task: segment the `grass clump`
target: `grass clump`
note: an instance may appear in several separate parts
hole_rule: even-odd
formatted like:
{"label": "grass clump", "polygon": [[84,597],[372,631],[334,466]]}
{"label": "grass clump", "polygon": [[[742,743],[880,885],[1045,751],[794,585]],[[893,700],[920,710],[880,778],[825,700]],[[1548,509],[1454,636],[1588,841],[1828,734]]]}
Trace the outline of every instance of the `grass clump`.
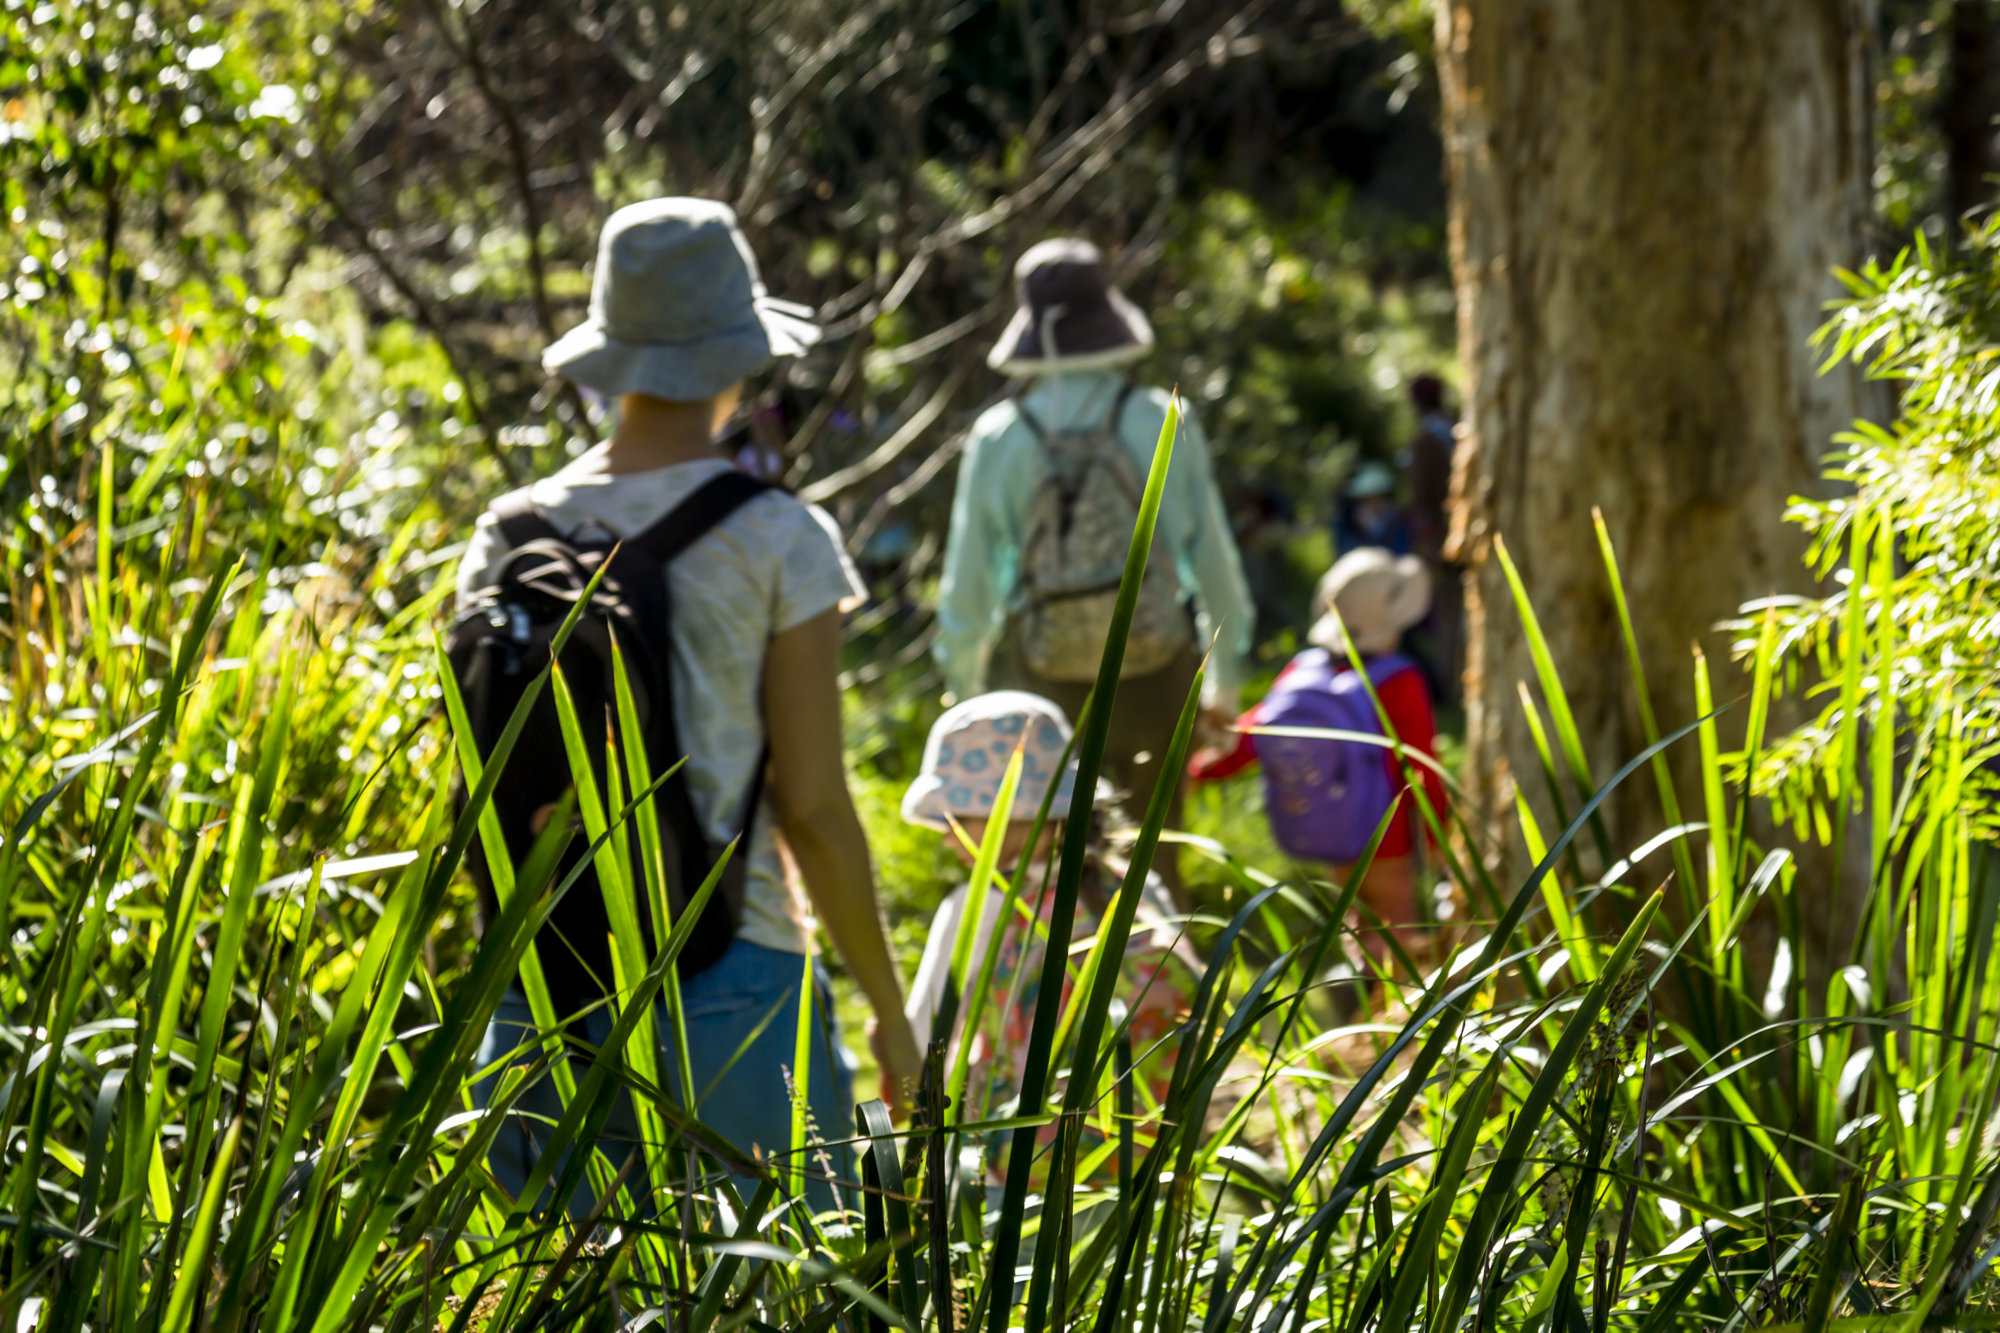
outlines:
{"label": "grass clump", "polygon": [[[558,886],[531,863],[483,939],[452,929],[458,858],[482,829],[477,808],[455,816],[444,777],[479,769],[426,695],[442,692],[423,601],[386,617],[367,599],[325,622],[269,592],[274,573],[229,561],[202,578],[191,505],[154,560],[116,559],[99,596],[93,542],[121,525],[85,509],[33,572],[61,596],[20,599],[19,636],[111,647],[74,655],[63,684],[102,704],[88,717],[32,687],[10,691],[1,881],[16,947],[3,958],[6,1313],[38,1329],[612,1327],[653,1311],[672,1327],[1225,1329],[1823,1327],[1833,1318],[1980,1323],[1990,1300],[1990,1228],[2000,1205],[1989,1144],[2000,1066],[1991,946],[2000,879],[1942,765],[1874,787],[1860,745],[1838,791],[1889,804],[1896,834],[1860,933],[1889,943],[1811,994],[1799,969],[1773,979],[1744,964],[1743,925],[1765,909],[1789,932],[1816,906],[1787,849],[1750,845],[1740,778],[1770,754],[1753,715],[1743,752],[1725,755],[1713,716],[1633,757],[1618,774],[1562,773],[1582,798],[1563,829],[1520,825],[1538,864],[1519,884],[1487,881],[1477,861],[1450,865],[1475,911],[1456,954],[1431,976],[1391,978],[1374,1009],[1339,1027],[1321,979],[1342,950],[1353,887],[1246,865],[1216,928],[1163,1100],[1120,1081],[1134,1057],[1099,966],[1130,916],[1107,912],[1104,938],[1072,944],[1072,1000],[1039,1006],[1028,1089],[1017,1105],[958,1115],[940,1062],[907,1129],[866,1105],[855,1130],[863,1176],[840,1184],[845,1213],[807,1216],[798,1187],[820,1157],[809,1140],[761,1164],[677,1108],[648,996],[672,997],[673,936],[622,941],[617,1030],[601,1050],[553,1046],[515,1053],[489,1111],[474,1094],[477,1037]],[[599,1209],[579,1220],[509,1199],[483,1170],[484,1143],[530,1079],[556,1079],[572,1109],[551,1135],[587,1139],[591,1115],[621,1085],[641,1103],[644,1142],[543,1159],[556,1198],[588,1183]],[[1656,753],[1690,743],[1709,759],[1674,842],[1613,850],[1613,872],[1586,881],[1571,850],[1618,783],[1657,780]],[[621,837],[644,793],[581,792],[587,837]],[[1785,676],[1778,634],[1762,632],[1748,678],[1766,692]],[[1136,865],[1156,854],[1157,804],[1133,834]],[[1088,770],[1103,740],[1087,719],[1077,745]],[[1558,720],[1561,683],[1552,669],[1535,683]],[[608,875],[607,893],[655,892]]]}
{"label": "grass clump", "polygon": [[[550,1040],[476,1068],[486,1017],[516,974],[555,1032],[526,944],[557,896],[554,837],[644,838],[646,789],[590,791],[503,894],[503,918],[475,939],[459,863],[492,822],[449,798],[453,777],[480,784],[434,650],[453,513],[401,476],[400,423],[315,416],[332,367],[307,334],[251,304],[255,267],[225,244],[175,256],[167,226],[144,243],[172,290],[127,306],[80,204],[70,234],[9,235],[52,273],[0,342],[6,619],[0,657],[0,1273],[0,1328],[99,1333],[741,1328],[1299,1333],[1992,1327],[2000,1051],[2000,867],[1991,855],[1993,427],[1984,378],[1999,279],[1991,231],[1960,260],[1915,255],[1868,274],[1831,347],[1906,382],[1904,418],[1852,443],[1853,499],[1809,512],[1823,569],[1853,572],[1833,599],[1752,611],[1741,678],[1696,669],[1702,720],[1602,774],[1584,764],[1553,662],[1534,680],[1561,826],[1441,827],[1446,847],[1518,837],[1535,867],[1516,883],[1448,858],[1470,914],[1440,968],[1386,978],[1368,1007],[1348,1015],[1325,980],[1345,952],[1354,883],[1325,883],[1269,854],[1244,783],[1194,806],[1216,842],[1199,938],[1207,963],[1161,1099],[1123,1074],[1139,1059],[1107,984],[1129,913],[1108,911],[1102,938],[1066,941],[1074,985],[1046,977],[1022,1100],[976,1111],[947,1101],[962,1072],[940,1057],[906,1127],[872,1104],[758,1162],[696,1116],[652,1026],[674,1010],[673,934],[621,934],[614,1034],[597,1050]],[[529,1196],[510,1199],[483,1166],[500,1115],[536,1080],[554,1082],[570,1108]],[[1833,894],[1805,845],[1868,848],[1853,954],[1827,979],[1797,965]],[[199,85],[214,110],[148,170],[233,173],[253,87],[217,77]],[[1623,847],[1592,817],[1610,790],[1649,783],[1671,839]],[[823,1157],[815,1140],[853,1138],[862,1166],[834,1213],[810,1216],[799,1187]],[[929,835],[882,846],[914,920],[943,882]],[[872,834],[890,831],[899,773],[883,759],[859,785]],[[1773,735],[1771,707],[1811,674],[1822,711],[1804,731]],[[639,1106],[639,1143],[591,1138],[621,1088]],[[1672,745],[1700,752],[1701,789],[1675,792],[1659,756]],[[1138,874],[1164,846],[1157,804],[1130,834]],[[663,886],[605,874],[617,921]],[[1054,877],[1053,932],[1067,937],[1080,865]],[[600,1201],[583,1219],[534,1205],[541,1186]],[[1751,812],[1770,798],[1791,842],[1760,845]],[[1780,945],[1771,964],[1751,955],[1745,928],[1768,919]],[[1087,720],[1077,742],[1089,791],[1103,730]],[[46,117],[12,142],[53,154]],[[1124,589],[1127,613],[1147,544],[1142,522]],[[1726,732],[1714,711],[1748,682],[1748,696]],[[1514,610],[1534,635],[1532,588]]]}

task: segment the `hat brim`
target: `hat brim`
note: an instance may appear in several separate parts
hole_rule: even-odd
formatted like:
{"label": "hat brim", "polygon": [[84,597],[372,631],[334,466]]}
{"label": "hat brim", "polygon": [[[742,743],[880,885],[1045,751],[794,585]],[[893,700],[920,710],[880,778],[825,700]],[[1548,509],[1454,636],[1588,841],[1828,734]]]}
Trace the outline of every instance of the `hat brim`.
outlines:
{"label": "hat brim", "polygon": [[1106,291],[1107,304],[1086,319],[1065,319],[1061,323],[1056,357],[1045,356],[1041,343],[1041,332],[1030,309],[1018,307],[988,356],[989,367],[1004,375],[1024,377],[1111,367],[1137,360],[1152,350],[1156,337],[1146,316],[1116,288]]}
{"label": "hat brim", "polygon": [[[949,833],[951,818],[963,823],[966,819],[987,818],[991,811],[953,810],[946,798],[947,783],[935,773],[922,773],[906,789],[899,812],[904,821],[913,825]],[[1053,820],[1067,816],[1072,802],[1076,773],[1073,760],[1062,778],[1050,806],[1049,817]],[[1026,820],[1039,805],[1042,792],[1033,792],[1033,800],[1018,800],[1013,819]],[[1109,783],[1100,777],[1095,789],[1098,802],[1109,802],[1115,793]]]}
{"label": "hat brim", "polygon": [[713,398],[775,358],[800,355],[820,339],[807,307],[760,296],[748,319],[688,343],[640,343],[618,339],[594,316],[550,344],[542,356],[544,368],[608,396],[637,392],[672,401],[694,401]]}

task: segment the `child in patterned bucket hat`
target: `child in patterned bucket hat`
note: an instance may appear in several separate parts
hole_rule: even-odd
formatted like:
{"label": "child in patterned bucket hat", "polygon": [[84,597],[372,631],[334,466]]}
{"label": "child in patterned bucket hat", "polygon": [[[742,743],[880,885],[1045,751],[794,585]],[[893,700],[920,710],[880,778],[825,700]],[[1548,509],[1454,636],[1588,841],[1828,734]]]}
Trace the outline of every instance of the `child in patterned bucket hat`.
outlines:
{"label": "child in patterned bucket hat", "polygon": [[[1018,749],[1023,770],[992,883],[974,933],[964,977],[952,978],[952,962],[970,885],[961,885],[945,898],[931,925],[906,1012],[919,1041],[944,1036],[954,1047],[970,1033],[972,1073],[961,1118],[989,1119],[1018,1097],[1046,948],[1030,921],[1049,921],[1061,827],[1074,799],[1075,763],[1063,763],[1072,734],[1069,720],[1052,701],[1023,691],[998,691],[963,701],[943,714],[929,734],[920,773],[905,793],[901,812],[907,821],[943,832],[953,852],[970,867],[987,828],[1008,764]],[[1136,1071],[1152,1087],[1156,1104],[1171,1078],[1173,1043],[1162,1041],[1182,1020],[1201,967],[1182,937],[1185,931],[1159,876],[1148,873],[1126,948],[1118,997],[1130,1015],[1133,1050],[1148,1053]],[[1100,784],[1071,938],[1070,968],[1062,992],[1065,1006],[1094,939],[1128,868],[1106,845],[1108,787]],[[951,1032],[932,1032],[947,991],[963,996]],[[1027,847],[1033,818],[1053,782],[1049,824],[1034,849]],[[999,938],[1007,884],[1025,859],[1028,868]],[[980,999],[972,995],[992,953],[991,977]]]}
{"label": "child in patterned bucket hat", "polygon": [[[946,711],[929,734],[919,776],[906,791],[901,808],[905,821],[949,833],[952,820],[984,822],[991,812],[1007,766],[1016,748],[1023,750],[1023,772],[1013,805],[1017,814],[1025,813],[1023,836],[1061,763],[1071,736],[1071,726],[1059,707],[1047,699],[1022,691],[996,691],[969,699]],[[1051,811],[1052,821],[1068,813],[1075,775],[1074,764],[1063,770]]]}

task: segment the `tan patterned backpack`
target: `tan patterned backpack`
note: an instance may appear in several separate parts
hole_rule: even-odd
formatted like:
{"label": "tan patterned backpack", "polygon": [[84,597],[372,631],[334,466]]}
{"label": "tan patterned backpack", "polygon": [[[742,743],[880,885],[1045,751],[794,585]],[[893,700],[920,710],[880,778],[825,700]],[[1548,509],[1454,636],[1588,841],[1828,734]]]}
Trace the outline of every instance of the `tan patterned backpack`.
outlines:
{"label": "tan patterned backpack", "polygon": [[[1117,430],[1133,386],[1125,384],[1104,424],[1084,430],[1049,432],[1017,401],[1017,409],[1043,449],[1044,471],[1030,504],[1020,560],[1019,647],[1025,664],[1036,674],[1053,681],[1086,682],[1096,678],[1143,495],[1142,473]],[[1146,675],[1165,668],[1191,641],[1190,625],[1178,598],[1178,580],[1171,554],[1164,551],[1156,533],[1121,664],[1121,679]]]}

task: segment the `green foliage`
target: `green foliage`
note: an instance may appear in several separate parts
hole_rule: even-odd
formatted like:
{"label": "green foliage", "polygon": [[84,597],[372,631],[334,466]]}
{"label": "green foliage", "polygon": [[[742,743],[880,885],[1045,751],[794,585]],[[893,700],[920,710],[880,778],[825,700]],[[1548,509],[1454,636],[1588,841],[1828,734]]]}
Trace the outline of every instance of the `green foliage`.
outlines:
{"label": "green foliage", "polygon": [[[1782,742],[1759,770],[1759,781],[1802,838],[1815,831],[1823,842],[1857,810],[1854,770],[1903,788],[1868,808],[1876,868],[1913,848],[1894,842],[1898,822],[1915,831],[1931,816],[1968,819],[1982,838],[1991,838],[2000,818],[1989,760],[2000,719],[2000,637],[1994,614],[2000,587],[2000,406],[1993,391],[2000,316],[2000,229],[1988,223],[1955,252],[1934,251],[1920,234],[1914,247],[1846,276],[1852,295],[1818,334],[1830,360],[1853,358],[1872,378],[1897,384],[1901,409],[1890,426],[1858,422],[1830,472],[1844,487],[1834,500],[1795,503],[1790,515],[1811,534],[1815,568],[1840,586],[1827,597],[1771,608],[1779,642],[1816,670],[1818,714]],[[1930,812],[1910,803],[1926,795],[1946,800],[1950,808]],[[1739,627],[1747,638],[1760,628],[1754,619]]]}
{"label": "green foliage", "polygon": [[1354,0],[1351,8],[1356,17],[1370,29],[1380,34],[1398,36],[1414,50],[1429,55],[1436,21],[1436,0]]}
{"label": "green foliage", "polygon": [[[1549,781],[1583,798],[1519,884],[1489,883],[1477,862],[1451,865],[1478,914],[1437,972],[1393,975],[1345,1026],[1321,986],[1345,945],[1354,886],[1245,875],[1176,1045],[1171,1088],[1122,1101],[1117,1084],[1131,1057],[1103,967],[1129,914],[1065,951],[1067,914],[1055,913],[1051,953],[1070,957],[1074,985],[1044,994],[1022,1119],[971,1123],[942,1104],[940,1063],[908,1129],[864,1106],[864,1186],[843,1185],[849,1217],[812,1219],[790,1201],[810,1164],[797,1151],[760,1165],[676,1108],[686,1077],[649,1029],[677,1003],[668,964],[680,936],[618,933],[619,1024],[603,1049],[531,1046],[510,1058],[491,1110],[474,1094],[476,1042],[511,976],[547,1011],[526,944],[549,906],[556,830],[477,943],[452,930],[454,868],[470,838],[498,835],[480,812],[477,756],[440,726],[351,726],[352,718],[418,717],[439,680],[417,608],[383,623],[367,598],[329,626],[244,572],[191,580],[187,543],[118,565],[105,596],[92,587],[97,515],[60,515],[33,633],[65,635],[78,688],[112,702],[88,716],[22,688],[7,700],[0,888],[18,948],[0,958],[6,1049],[0,1056],[0,1180],[8,1215],[2,1314],[37,1329],[300,1328],[612,1326],[647,1310],[694,1329],[863,1323],[951,1327],[1354,1328],[1769,1326],[1862,1314],[1990,1320],[1993,1115],[2000,1088],[2000,974],[1989,965],[2000,879],[1938,768],[1919,773],[1922,838],[1868,908],[1863,935],[1897,940],[1813,994],[1797,968],[1750,976],[1741,931],[1759,904],[1772,903],[1790,948],[1823,886],[1800,882],[1785,851],[1750,846],[1723,756],[1705,743],[1704,819],[1591,881],[1567,853],[1615,786],[1648,778],[1654,752],[1704,740],[1710,719],[1601,776],[1580,760],[1552,662],[1535,681],[1553,729]],[[545,1214],[499,1190],[482,1163],[500,1112],[536,1079],[555,1080],[572,1109],[549,1133],[590,1150],[542,1161],[559,1199],[584,1182],[604,1203],[595,1220]],[[622,786],[578,782],[582,834],[607,847],[645,829],[646,773],[612,767]],[[592,1107],[621,1086],[640,1099],[641,1144],[592,1141]],[[616,922],[664,886],[631,882],[616,854],[599,867]],[[1122,905],[1142,878],[1165,807],[1156,799],[1138,834]],[[1764,689],[1782,676],[1779,639],[1763,635],[1752,664]],[[475,804],[455,816],[442,776],[463,764]],[[1003,1168],[1012,1185],[990,1215],[982,1180]],[[330,858],[358,836],[388,863]],[[1687,916],[1663,922],[1661,882]],[[1685,885],[1662,864],[1684,842]],[[1008,1298],[1011,1238],[1025,1279]],[[1876,779],[1850,765],[1843,794]]]}
{"label": "green foliage", "polygon": [[1292,211],[1279,214],[1238,193],[1216,192],[1203,199],[1168,252],[1154,307],[1164,370],[1196,404],[1230,490],[1258,482],[1275,488],[1307,515],[1327,521],[1333,492],[1360,455],[1389,458],[1414,427],[1399,386],[1427,369],[1450,377],[1451,295],[1448,279],[1434,264],[1442,240],[1420,225],[1404,222],[1344,190],[1303,194]]}
{"label": "green foliage", "polygon": [[[1199,929],[1211,965],[1182,1030],[1166,1095],[1120,1081],[1133,1056],[1100,967],[1120,927],[1068,944],[1074,984],[1041,1004],[1027,1119],[969,1123],[935,1073],[910,1127],[863,1108],[863,1183],[843,1182],[846,1218],[805,1216],[796,1151],[759,1164],[677,1110],[686,1075],[648,1029],[675,1014],[674,936],[619,931],[617,1029],[601,1050],[550,1041],[513,1054],[484,1107],[473,1052],[504,986],[518,974],[546,1030],[557,1031],[529,951],[563,819],[477,938],[455,866],[493,821],[450,802],[450,779],[480,780],[433,651],[452,534],[498,476],[470,383],[441,342],[346,290],[347,264],[291,231],[286,109],[364,91],[264,10],[5,9],[5,324],[0,333],[6,615],[0,637],[0,1325],[40,1333],[268,1330],[839,1327],[1052,1327],[1217,1333],[1804,1327],[1993,1323],[1994,1107],[2000,1091],[1999,869],[1986,847],[1992,694],[1994,242],[1950,264],[1922,251],[1862,276],[1827,345],[1911,386],[1898,425],[1851,441],[1852,501],[1807,511],[1822,568],[1855,571],[1842,594],[1751,619],[1745,750],[1724,755],[1712,718],[1604,775],[1584,761],[1556,668],[1542,659],[1534,682],[1562,828],[1520,827],[1539,864],[1521,883],[1492,883],[1476,858],[1446,864],[1474,912],[1436,967],[1329,994],[1327,970],[1349,947],[1354,884],[1325,884],[1268,854],[1247,781],[1197,799],[1227,920]],[[1347,232],[1291,233],[1218,198],[1179,259],[1200,291],[1173,337],[1193,346],[1204,306],[1272,337],[1295,277],[1314,332],[1281,364],[1232,365],[1252,404],[1301,395],[1306,352],[1387,329],[1329,250]],[[856,789],[899,910],[920,921],[948,876],[940,844],[893,815],[933,702],[912,656],[855,719],[868,756]],[[1821,985],[1800,969],[1803,924],[1832,900],[1780,847],[1756,845],[1745,772],[1810,834],[1865,817],[1875,852],[1855,963]],[[483,1165],[499,1116],[531,1080],[551,1080],[572,1108],[548,1133],[588,1150],[543,1158],[559,1199],[585,1183],[604,1210],[584,1221],[507,1197]],[[1617,783],[1652,781],[1673,839],[1646,849],[1612,847],[1591,813]],[[604,846],[649,830],[643,767],[607,791],[580,782],[577,819]],[[1799,736],[1762,740],[1802,652],[1819,669],[1825,713]],[[1297,450],[1368,435],[1364,382],[1337,375],[1355,417],[1271,418]],[[593,1141],[591,1119],[620,1087],[638,1097],[643,1144]],[[612,855],[603,887],[618,922],[663,889]],[[1698,747],[1702,790],[1674,793],[1659,748]],[[1779,927],[1779,966],[1752,964],[1744,928],[1766,909]],[[1143,876],[1162,812],[1155,803],[1133,846]],[[1575,841],[1601,842],[1602,879],[1584,879]],[[526,289],[502,238],[492,279]],[[1008,1171],[997,1217],[982,1185]],[[1534,588],[1514,608],[1532,642]],[[1503,832],[1456,825],[1449,846]],[[1218,436],[1256,426],[1217,412]]]}
{"label": "green foliage", "polygon": [[1941,99],[1948,77],[1950,0],[1888,0],[1880,12],[1881,35],[1876,63],[1874,200],[1876,215],[1886,235],[1901,237],[1920,227],[1938,228],[1940,211],[1945,205],[1945,145],[1938,121]]}

